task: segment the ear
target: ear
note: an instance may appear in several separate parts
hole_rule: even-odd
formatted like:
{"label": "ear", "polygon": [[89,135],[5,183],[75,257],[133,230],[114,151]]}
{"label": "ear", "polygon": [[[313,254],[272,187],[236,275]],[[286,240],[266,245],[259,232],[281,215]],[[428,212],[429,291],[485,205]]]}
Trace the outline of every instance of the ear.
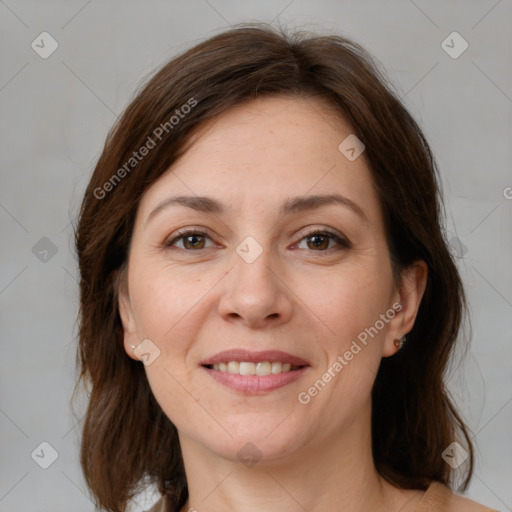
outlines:
{"label": "ear", "polygon": [[412,330],[421,302],[426,286],[428,274],[428,267],[424,260],[418,260],[402,271],[400,288],[396,292],[393,304],[397,302],[401,303],[401,308],[389,323],[389,328],[386,334],[386,338],[383,350],[383,357],[387,357],[395,354],[398,350],[394,343],[394,339],[400,339]]}
{"label": "ear", "polygon": [[124,349],[128,356],[135,360],[138,360],[131,345],[136,347],[139,343],[133,311],[133,306],[129,295],[127,273],[124,268],[116,272],[118,304],[118,308],[123,328],[124,344]]}

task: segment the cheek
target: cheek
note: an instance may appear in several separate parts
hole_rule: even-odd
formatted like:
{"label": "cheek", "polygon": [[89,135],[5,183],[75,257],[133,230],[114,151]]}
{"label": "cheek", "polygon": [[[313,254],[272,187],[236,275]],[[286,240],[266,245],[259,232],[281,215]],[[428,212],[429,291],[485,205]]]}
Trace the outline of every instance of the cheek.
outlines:
{"label": "cheek", "polygon": [[187,277],[166,266],[147,265],[142,271],[132,273],[133,281],[131,292],[139,339],[150,338],[159,349],[159,355],[152,364],[145,367],[146,375],[154,397],[166,414],[179,430],[190,428],[189,421],[182,425],[183,418],[198,418],[205,422],[198,405],[199,395],[190,384],[194,368],[186,364],[188,355],[202,323],[198,316],[200,309],[198,304],[206,292],[201,278]]}
{"label": "cheek", "polygon": [[183,328],[189,325],[187,319],[199,311],[195,308],[211,287],[202,277],[197,277],[197,273],[193,276],[187,276],[167,266],[158,267],[154,266],[147,268],[133,276],[133,283],[130,287],[138,334],[161,343],[167,348],[171,346],[178,350],[180,346],[187,338],[183,332]]}
{"label": "cheek", "polygon": [[[323,397],[316,401],[317,405],[331,403],[344,403],[344,410],[355,410],[358,406],[370,393],[381,360],[384,337],[388,323],[382,320],[382,315],[389,321],[394,315],[386,315],[390,308],[388,302],[391,279],[377,264],[368,264],[363,268],[347,267],[339,272],[333,272],[331,278],[318,281],[316,287],[308,286],[312,291],[305,302],[318,318],[315,326],[323,332],[318,338],[319,348],[326,353],[326,363],[316,371],[312,383],[330,370],[330,374],[325,376],[324,382],[329,381],[319,394]],[[333,418],[341,411],[333,409],[325,412],[324,416],[328,417],[332,414]]]}
{"label": "cheek", "polygon": [[368,262],[364,266],[360,264],[349,265],[326,276],[311,277],[297,284],[300,291],[298,295],[304,303],[317,319],[317,323],[326,334],[325,341],[330,350],[344,350],[346,346],[361,333],[373,325],[389,307],[388,301],[390,289],[390,280],[378,265],[372,262]]}
{"label": "cheek", "polygon": [[158,359],[151,365],[145,368],[149,385],[155,399],[165,414],[176,427],[181,431],[189,432],[200,431],[203,423],[204,424],[211,420],[201,407],[201,397],[188,383],[187,377],[181,373],[182,368],[174,368],[163,357]]}

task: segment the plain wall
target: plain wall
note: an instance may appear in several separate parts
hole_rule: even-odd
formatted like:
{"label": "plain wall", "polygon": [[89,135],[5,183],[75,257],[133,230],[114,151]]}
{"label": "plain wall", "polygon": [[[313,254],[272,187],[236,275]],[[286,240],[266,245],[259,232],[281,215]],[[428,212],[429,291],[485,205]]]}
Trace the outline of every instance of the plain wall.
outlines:
{"label": "plain wall", "polygon": [[[443,179],[449,235],[470,300],[473,342],[463,364],[454,368],[449,385],[475,437],[477,462],[468,496],[500,510],[512,510],[512,334],[512,149],[512,4],[507,1],[376,1],[293,0],[238,2],[233,0],[151,1],[48,1],[8,0],[0,3],[0,140],[2,145],[0,195],[1,262],[0,273],[0,512],[53,511],[91,512],[95,509],[87,494],[78,461],[79,422],[71,415],[69,403],[75,380],[76,324],[78,298],[76,259],[73,252],[73,223],[87,181],[101,152],[106,134],[145,76],[182,50],[234,24],[245,21],[264,21],[321,32],[341,33],[357,40],[379,60],[404,97],[404,103],[423,128],[438,161]],[[46,30],[60,45],[54,53],[44,60],[30,45]],[[470,45],[462,55],[453,59],[441,45],[454,30]],[[30,455],[37,447],[40,461],[51,456],[51,450],[39,443],[48,442],[59,454],[49,469],[42,469]],[[463,41],[455,39],[453,52]]]}

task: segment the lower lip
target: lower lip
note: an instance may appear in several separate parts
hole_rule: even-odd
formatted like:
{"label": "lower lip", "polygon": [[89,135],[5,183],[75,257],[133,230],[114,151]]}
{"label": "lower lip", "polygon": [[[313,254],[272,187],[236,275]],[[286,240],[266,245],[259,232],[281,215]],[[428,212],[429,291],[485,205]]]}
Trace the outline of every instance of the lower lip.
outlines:
{"label": "lower lip", "polygon": [[308,368],[307,365],[296,370],[277,374],[271,374],[266,376],[246,375],[233,374],[204,367],[201,367],[214,379],[218,382],[236,391],[243,393],[256,395],[265,393],[282,387],[300,378]]}

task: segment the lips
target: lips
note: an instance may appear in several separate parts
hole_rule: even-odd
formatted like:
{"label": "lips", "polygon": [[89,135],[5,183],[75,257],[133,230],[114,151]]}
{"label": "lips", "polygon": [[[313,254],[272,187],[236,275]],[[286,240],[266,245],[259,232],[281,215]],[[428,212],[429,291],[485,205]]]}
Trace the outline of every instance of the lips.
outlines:
{"label": "lips", "polygon": [[258,395],[267,393],[278,389],[290,384],[303,376],[310,366],[307,361],[299,357],[278,350],[262,351],[258,352],[240,349],[233,349],[218,353],[202,361],[199,366],[215,381],[242,394]]}
{"label": "lips", "polygon": [[305,360],[301,358],[279,350],[252,351],[241,349],[232,349],[217,353],[213,356],[201,361],[201,366],[212,366],[215,364],[225,363],[230,361],[259,363],[264,362],[279,362],[285,364],[289,364],[294,367],[300,367],[309,366],[309,363]]}

